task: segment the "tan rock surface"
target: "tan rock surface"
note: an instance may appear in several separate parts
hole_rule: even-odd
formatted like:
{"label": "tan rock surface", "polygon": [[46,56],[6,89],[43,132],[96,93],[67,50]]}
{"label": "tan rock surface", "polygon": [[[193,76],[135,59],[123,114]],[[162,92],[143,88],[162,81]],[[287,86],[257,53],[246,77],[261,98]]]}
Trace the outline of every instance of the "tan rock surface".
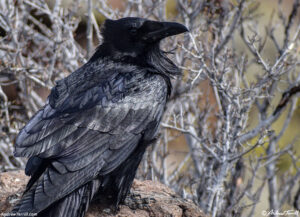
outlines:
{"label": "tan rock surface", "polygon": [[[124,205],[120,205],[120,209],[116,214],[112,214],[109,209],[101,210],[96,203],[91,205],[87,214],[86,217],[156,217],[205,217],[204,213],[191,201],[183,199],[180,197],[173,191],[161,183],[150,181],[143,181],[135,180],[132,187],[131,192],[126,199]],[[22,194],[22,193],[29,178],[21,171],[13,171],[9,172],[0,173],[0,213],[8,212]]]}

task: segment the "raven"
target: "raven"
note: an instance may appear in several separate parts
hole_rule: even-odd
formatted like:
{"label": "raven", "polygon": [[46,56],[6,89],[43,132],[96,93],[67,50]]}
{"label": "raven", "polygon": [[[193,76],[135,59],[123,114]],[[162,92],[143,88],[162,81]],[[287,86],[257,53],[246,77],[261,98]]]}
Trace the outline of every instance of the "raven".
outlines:
{"label": "raven", "polygon": [[166,55],[158,46],[161,39],[188,31],[184,25],[172,22],[161,22],[133,17],[129,17],[116,20],[106,20],[102,29],[103,42],[97,49],[88,62],[65,78],[61,80],[53,87],[44,107],[35,114],[20,132],[16,139],[14,155],[18,157],[29,157],[25,170],[26,175],[31,176],[21,199],[12,211],[20,216],[27,213],[36,213],[41,217],[75,217],[84,216],[91,201],[97,199],[105,201],[110,206],[116,208],[123,202],[129,191],[139,165],[147,146],[155,141],[166,103],[171,91],[171,78],[181,74],[180,70]]}

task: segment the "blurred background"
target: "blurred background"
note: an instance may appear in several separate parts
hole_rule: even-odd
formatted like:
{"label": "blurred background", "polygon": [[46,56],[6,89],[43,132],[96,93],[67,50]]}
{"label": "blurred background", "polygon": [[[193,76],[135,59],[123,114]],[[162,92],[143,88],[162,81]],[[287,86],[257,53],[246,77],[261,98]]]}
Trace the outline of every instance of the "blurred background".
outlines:
{"label": "blurred background", "polygon": [[278,216],[289,209],[294,216],[299,216],[295,212],[300,209],[300,140],[300,111],[299,107],[300,63],[300,0],[157,0],[109,0],[105,1],[87,0],[31,0],[0,0],[0,171],[16,170],[24,167],[27,159],[13,158],[13,146],[16,135],[24,125],[44,104],[51,89],[56,81],[63,78],[86,62],[101,41],[101,27],[105,19],[116,19],[129,16],[136,16],[150,19],[175,21],[183,23],[190,29],[190,33],[164,41],[161,45],[161,49],[169,53],[170,58],[183,70],[183,76],[173,81],[173,92],[170,98],[157,143],[148,150],[139,169],[138,178],[157,180],[169,186],[179,194],[196,202],[204,212],[212,216]]}

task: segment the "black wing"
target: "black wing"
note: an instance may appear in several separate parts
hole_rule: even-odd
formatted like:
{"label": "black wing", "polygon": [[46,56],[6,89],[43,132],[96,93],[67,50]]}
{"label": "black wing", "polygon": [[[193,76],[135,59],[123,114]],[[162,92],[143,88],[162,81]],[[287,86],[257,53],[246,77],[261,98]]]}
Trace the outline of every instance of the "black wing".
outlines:
{"label": "black wing", "polygon": [[27,170],[28,174],[34,174],[33,158],[46,159],[48,163],[45,169],[39,177],[33,177],[19,207],[19,211],[26,210],[31,207],[33,211],[38,212],[44,209],[54,202],[68,194],[97,176],[106,174],[112,171],[126,159],[138,144],[140,140],[152,140],[156,133],[165,104],[167,92],[166,84],[160,75],[150,75],[142,71],[137,71],[129,73],[121,73],[111,72],[111,77],[99,81],[92,85],[83,87],[76,79],[67,79],[60,81],[50,94],[48,104],[35,115],[21,131],[16,140],[15,156],[30,157]]}

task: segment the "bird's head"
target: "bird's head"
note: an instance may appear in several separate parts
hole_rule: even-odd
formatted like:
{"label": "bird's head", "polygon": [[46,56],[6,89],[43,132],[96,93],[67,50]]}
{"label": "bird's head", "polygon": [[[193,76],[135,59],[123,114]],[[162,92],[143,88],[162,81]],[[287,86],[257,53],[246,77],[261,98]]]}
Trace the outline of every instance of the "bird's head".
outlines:
{"label": "bird's head", "polygon": [[116,52],[121,55],[125,55],[135,57],[142,55],[152,46],[159,43],[163,38],[170,36],[180,34],[189,30],[183,25],[178,23],[172,22],[162,22],[149,20],[141,18],[132,17],[128,17],[117,20],[113,20],[107,19],[104,24],[102,31],[102,33],[104,40],[104,44],[108,44]]}
{"label": "bird's head", "polygon": [[150,71],[152,70],[159,73],[167,75],[169,77],[176,77],[177,75],[181,75],[181,71],[167,56],[159,47],[159,42],[166,37],[186,32],[188,30],[184,25],[173,22],[165,22],[153,21],[141,18],[132,17],[128,17],[117,20],[113,20],[107,19],[104,24],[102,30],[103,42],[97,49],[94,55],[91,57],[90,62],[96,61],[99,59],[107,58],[112,61],[122,62],[145,67]]}

